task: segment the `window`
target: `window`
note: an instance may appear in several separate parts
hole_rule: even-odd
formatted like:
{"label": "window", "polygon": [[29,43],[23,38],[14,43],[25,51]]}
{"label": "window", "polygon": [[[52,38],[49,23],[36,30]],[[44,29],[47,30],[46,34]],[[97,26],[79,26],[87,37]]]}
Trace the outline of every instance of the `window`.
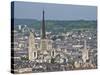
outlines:
{"label": "window", "polygon": [[54,56],[54,51],[52,51],[52,56]]}
{"label": "window", "polygon": [[36,52],[34,52],[34,57],[36,57]]}

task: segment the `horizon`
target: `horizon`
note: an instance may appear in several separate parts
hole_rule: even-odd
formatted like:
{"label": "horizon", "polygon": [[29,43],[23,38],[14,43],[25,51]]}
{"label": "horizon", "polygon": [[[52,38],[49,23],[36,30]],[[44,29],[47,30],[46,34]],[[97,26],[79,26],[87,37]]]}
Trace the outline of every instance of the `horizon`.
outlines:
{"label": "horizon", "polygon": [[[83,19],[71,20],[64,20],[52,19],[45,19],[45,21],[97,21],[97,19],[93,20],[88,20],[90,19],[86,20],[88,19]],[[29,19],[27,20],[33,20],[30,18],[13,18],[16,19],[27,19],[25,20]],[[38,19],[32,19],[37,21],[42,21],[42,19],[40,20]]]}

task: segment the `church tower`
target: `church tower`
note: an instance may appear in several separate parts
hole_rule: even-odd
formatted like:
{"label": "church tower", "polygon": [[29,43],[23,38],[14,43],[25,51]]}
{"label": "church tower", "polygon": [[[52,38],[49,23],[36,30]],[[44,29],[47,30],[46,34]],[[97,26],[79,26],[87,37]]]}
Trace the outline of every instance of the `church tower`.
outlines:
{"label": "church tower", "polygon": [[86,63],[86,62],[89,58],[89,53],[88,55],[89,51],[89,49],[88,51],[86,44],[87,46],[86,41],[85,39],[84,42],[84,48],[82,52],[82,58],[84,63]]}
{"label": "church tower", "polygon": [[44,9],[42,14],[43,16],[42,17],[42,21],[41,34],[41,50],[47,50],[48,46],[47,40],[46,37],[45,25],[45,21],[44,17],[45,19],[44,14],[45,14]]}
{"label": "church tower", "polygon": [[35,47],[35,38],[32,32],[30,30],[29,41],[28,54],[29,60],[32,61],[32,60],[37,58],[37,51]]}

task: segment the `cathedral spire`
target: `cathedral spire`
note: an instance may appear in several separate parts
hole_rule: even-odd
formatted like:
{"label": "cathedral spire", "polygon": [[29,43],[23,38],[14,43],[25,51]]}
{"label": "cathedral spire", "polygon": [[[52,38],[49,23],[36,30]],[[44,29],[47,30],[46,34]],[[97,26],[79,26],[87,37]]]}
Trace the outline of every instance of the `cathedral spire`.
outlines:
{"label": "cathedral spire", "polygon": [[47,45],[48,47],[47,42],[46,36],[45,25],[45,21],[44,17],[45,19],[44,15],[45,13],[43,9],[42,16],[42,20],[41,31],[42,29],[41,34],[42,32],[41,37],[41,50],[47,50]]}
{"label": "cathedral spire", "polygon": [[44,20],[45,16],[44,18],[45,11],[43,9],[42,16],[42,36],[41,37],[42,39],[46,39],[45,32],[45,18]]}

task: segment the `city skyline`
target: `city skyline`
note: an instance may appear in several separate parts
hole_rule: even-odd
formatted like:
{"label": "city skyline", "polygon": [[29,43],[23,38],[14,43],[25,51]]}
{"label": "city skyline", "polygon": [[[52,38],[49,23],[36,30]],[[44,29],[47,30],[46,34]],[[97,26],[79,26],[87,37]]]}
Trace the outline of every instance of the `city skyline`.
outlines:
{"label": "city skyline", "polygon": [[59,4],[45,3],[39,3],[23,2],[17,2],[19,1],[15,2],[15,9],[14,7],[15,11],[15,18],[22,19],[34,19],[41,20],[42,18],[42,16],[41,11],[45,10],[46,11],[45,16],[46,16],[45,19],[48,20],[97,20],[97,8],[96,6],[92,6],[78,5],[72,5],[66,4],[68,5],[63,4]]}
{"label": "city skyline", "polygon": [[[19,5],[16,6],[16,2],[14,3],[12,3],[12,8],[11,31],[12,34],[11,39],[11,73],[17,73],[15,74],[23,73],[27,73],[46,72],[63,71],[76,70],[93,69],[97,69],[97,45],[97,21],[92,21],[90,18],[90,21],[82,21],[84,20],[78,21],[61,21],[61,19],[64,19],[64,15],[59,15],[63,12],[67,14],[65,17],[68,16],[67,11],[65,10],[66,12],[59,10],[60,12],[57,13],[58,9],[55,7],[56,13],[55,11],[49,12],[48,13],[49,8],[48,6],[48,10],[45,10],[42,5],[38,5],[44,9],[41,9],[41,10],[37,8],[40,11],[37,11],[33,10],[38,13],[34,13],[31,11],[31,14],[28,13],[30,12],[30,11],[27,10],[27,4],[26,3],[26,7],[20,5],[20,8],[24,8],[21,11],[17,12],[16,7],[19,6]],[[23,20],[17,19],[19,20],[14,19],[16,18],[16,16],[12,14],[16,14],[17,13],[21,15],[20,17],[27,17],[26,20],[22,19]],[[31,16],[33,14],[34,19],[30,20],[28,20],[29,16],[30,15]],[[36,9],[37,3],[34,7],[31,7],[29,4],[30,8],[31,9]],[[40,18],[41,21],[37,21],[35,19],[34,21],[35,17]],[[52,19],[53,17],[53,20],[48,22],[44,19]],[[58,19],[60,21],[54,21],[54,19]],[[72,5],[73,9],[78,8],[73,6]],[[91,15],[90,14],[87,18],[88,20]],[[80,14],[78,15],[82,18],[84,15],[80,16]],[[83,10],[82,8],[84,7],[81,7],[82,11]],[[30,23],[30,22],[34,22],[35,23]],[[46,6],[44,3],[42,4]],[[26,9],[28,12],[24,12],[26,11]],[[59,8],[62,7],[61,5]],[[82,12],[84,13],[88,12],[86,11],[87,12]],[[23,14],[23,15],[21,14],[22,12]],[[41,13],[40,14],[40,15],[37,14]],[[50,13],[51,15],[51,16],[49,15]],[[73,17],[72,13],[71,14]],[[28,14],[28,15],[24,15],[27,14]],[[78,16],[77,19],[79,18]]]}

